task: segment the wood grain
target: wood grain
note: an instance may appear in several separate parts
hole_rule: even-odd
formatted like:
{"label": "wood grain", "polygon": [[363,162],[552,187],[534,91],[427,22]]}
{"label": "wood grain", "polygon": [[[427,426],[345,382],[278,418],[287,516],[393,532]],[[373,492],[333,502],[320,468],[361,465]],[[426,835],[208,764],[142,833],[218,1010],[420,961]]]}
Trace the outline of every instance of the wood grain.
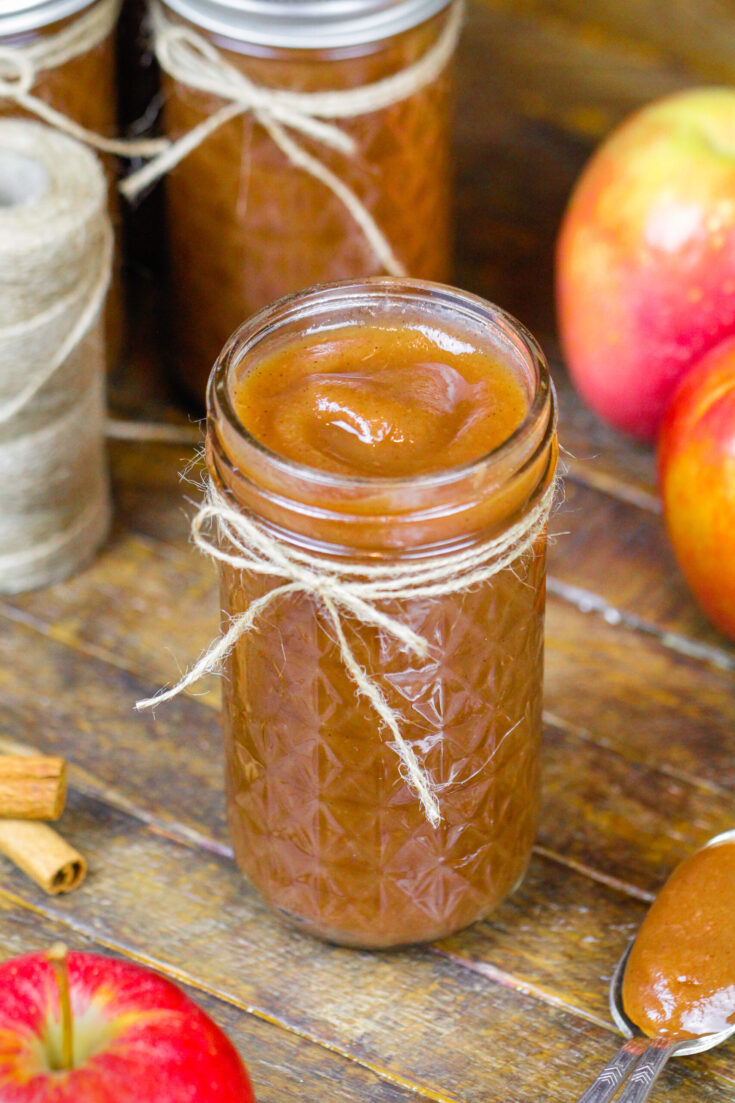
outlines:
{"label": "wood grain", "polygon": [[[414,1098],[450,1103],[526,1103],[575,1099],[615,1049],[606,1006],[606,983],[617,957],[673,864],[735,818],[733,650],[700,616],[675,568],[662,527],[652,452],[610,431],[584,407],[562,369],[554,331],[553,244],[570,188],[597,140],[626,113],[658,94],[732,74],[735,18],[723,0],[632,1],[615,7],[606,0],[472,0],[458,68],[456,282],[509,308],[538,334],[553,363],[570,481],[550,557],[543,809],[537,848],[523,887],[487,921],[434,947],[372,956],[320,945],[281,926],[234,868],[224,821],[216,679],[203,686],[203,697],[178,699],[150,714],[136,715],[132,705],[198,655],[217,626],[214,572],[187,543],[195,486],[179,480],[195,451],[175,442],[111,441],[118,526],[106,550],[85,573],[50,591],[4,600],[0,608],[0,691],[4,706],[0,750],[33,749],[70,758],[72,795],[60,829],[91,860],[90,880],[72,897],[50,901],[4,863],[0,864],[0,953],[57,940],[121,952],[189,983],[197,999],[228,1030],[253,1070],[258,1100],[273,1103],[291,1099],[393,1103]],[[114,413],[188,425],[166,381],[157,286],[137,281],[140,322],[132,358],[111,382]],[[677,1103],[721,1103],[735,1093],[735,1054],[727,1048],[668,1068],[659,1091]]]}
{"label": "wood grain", "polygon": [[[93,800],[71,796],[67,829],[72,840],[89,852],[92,871],[88,885],[75,896],[73,907],[61,898],[46,903],[45,910],[51,917],[137,956],[145,953],[166,971],[259,1016],[276,1017],[307,1036],[394,1076],[406,1078],[425,1092],[473,1103],[490,1100],[523,1102],[538,1090],[538,1069],[544,1069],[544,1099],[565,1101],[579,1093],[614,1047],[614,1036],[595,1020],[522,993],[519,987],[427,949],[389,954],[370,954],[322,946],[284,927],[269,914],[229,861],[212,854],[203,860],[188,849],[156,835],[132,819]],[[672,1068],[665,1085],[681,1100],[724,1100],[733,1091],[728,1066],[713,1074],[711,1062]],[[40,902],[28,886],[11,874],[5,882],[7,892],[35,907]],[[491,952],[502,977],[502,948],[498,942]],[[546,914],[557,890],[545,885]],[[514,945],[524,946],[525,932],[515,931]],[[640,906],[628,900],[631,919]],[[530,907],[523,904],[523,915],[531,919]],[[596,990],[605,982],[595,977]]]}
{"label": "wood grain", "polygon": [[609,624],[593,613],[586,614],[551,595],[547,607],[547,634],[545,704],[550,714],[635,761],[656,765],[678,777],[696,779],[717,791],[732,791],[735,787],[734,733],[735,701],[732,672],[697,662],[622,624]]}
{"label": "wood grain", "polygon": [[664,10],[659,0],[636,0],[620,4],[602,0],[587,0],[583,6],[573,0],[478,0],[509,15],[537,20],[541,24],[551,24],[561,33],[593,39],[613,50],[632,49],[646,54],[656,63],[680,66],[706,80],[731,82],[735,69],[735,24],[732,7],[724,0],[670,0]]}
{"label": "wood grain", "polygon": [[609,622],[620,620],[660,639],[667,646],[729,670],[735,669],[735,646],[712,626],[699,608],[677,565],[660,515],[605,493],[601,493],[575,478],[567,478],[564,487],[564,500],[549,525],[552,536],[549,551],[549,589],[554,595],[570,602],[583,610],[596,612]]}
{"label": "wood grain", "polygon": [[[551,728],[546,733],[544,764],[545,800],[539,840],[542,851],[520,896],[507,906],[521,909],[524,914],[522,940],[552,945],[559,941],[555,924],[564,923],[563,954],[574,954],[595,929],[606,933],[582,1000],[570,966],[560,967],[554,988],[542,955],[526,957],[523,964],[493,951],[482,958],[488,977],[496,970],[503,982],[535,994],[537,998],[566,1003],[581,1015],[602,1021],[605,1002],[604,961],[611,968],[626,934],[640,922],[642,901],[649,899],[677,861],[707,838],[731,824],[735,807],[732,795],[709,791],[628,759],[567,730]],[[164,834],[226,858],[229,851],[224,823],[218,724],[212,711],[194,700],[181,700],[161,709],[156,721],[133,715],[127,707],[133,680],[118,670],[88,660],[54,641],[44,641],[42,669],[49,673],[43,693],[55,701],[59,729],[43,728],[44,750],[57,748],[61,740],[76,741],[76,761],[82,768],[80,782],[88,791],[114,801]],[[70,734],[69,715],[81,705],[92,722],[93,739]],[[22,691],[8,701],[10,714],[29,720],[29,693]],[[21,639],[30,630],[8,624],[7,635],[21,638],[15,647],[4,641],[0,653],[28,654]],[[195,868],[214,859],[195,851],[184,863]],[[86,671],[88,687],[80,701],[77,671]],[[578,906],[555,905],[554,901],[576,897]],[[120,776],[118,762],[129,761],[132,767]],[[105,896],[116,915],[123,904]],[[168,884],[168,872],[161,872],[162,883]],[[22,739],[21,723],[14,731]],[[611,920],[612,899],[616,918]]]}
{"label": "wood grain", "polygon": [[[549,597],[546,708],[566,726],[583,733],[634,762],[658,766],[670,774],[724,793],[735,788],[735,734],[732,674],[688,658],[623,625],[609,624],[594,613],[585,614],[553,596]],[[168,798],[192,763],[190,747],[211,746],[219,770],[219,735],[216,715],[196,702],[180,699],[160,707],[155,715],[133,713],[134,702],[153,688],[152,684],[54,640],[44,640],[32,628],[0,618],[0,681],[6,713],[5,735],[8,740],[26,741],[45,753],[60,754],[96,774],[102,781],[133,800],[161,788]],[[188,792],[168,814],[194,826]],[[130,764],[123,776],[115,766],[118,753]],[[176,658],[186,662],[186,641],[179,639]]]}
{"label": "wood grain", "polygon": [[[383,1079],[368,1067],[314,1043],[265,1019],[241,1010],[225,1000],[214,998],[196,988],[185,986],[185,991],[227,1034],[246,1062],[259,1103],[277,1103],[296,1098],[307,1100],[328,1099],[337,1103],[363,1103],[367,1099],[376,1103],[403,1103],[409,1100],[440,1100],[444,1103],[451,1103],[448,1097],[422,1095],[412,1086],[405,1086]],[[61,941],[71,950],[115,956],[106,945],[40,913],[0,890],[0,956],[2,960],[47,948]],[[137,955],[134,960],[145,967],[155,966],[145,954]]]}
{"label": "wood grain", "polygon": [[[217,578],[207,562],[181,537],[179,549],[117,528],[103,550],[86,570],[51,590],[35,591],[0,601],[7,614],[56,640],[135,672],[146,672],[149,681],[164,684],[178,679],[184,665],[195,659],[209,645],[218,620]],[[198,695],[210,696],[212,705],[218,706],[220,698],[218,678],[208,678],[195,688]]]}

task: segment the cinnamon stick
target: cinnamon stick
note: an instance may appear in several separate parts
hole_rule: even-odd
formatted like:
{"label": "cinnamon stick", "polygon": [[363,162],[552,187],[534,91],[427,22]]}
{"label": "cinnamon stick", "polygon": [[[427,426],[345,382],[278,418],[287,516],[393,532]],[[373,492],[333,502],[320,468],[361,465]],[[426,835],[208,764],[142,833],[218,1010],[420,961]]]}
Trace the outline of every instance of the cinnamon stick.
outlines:
{"label": "cinnamon stick", "polygon": [[0,755],[0,818],[36,820],[55,820],[59,818],[64,808],[67,781],[66,764],[63,758],[43,756],[18,756]]}
{"label": "cinnamon stick", "polygon": [[44,823],[7,819],[0,821],[0,852],[12,861],[45,891],[52,895],[71,891],[80,885],[86,875],[87,867],[86,860],[53,829]]}

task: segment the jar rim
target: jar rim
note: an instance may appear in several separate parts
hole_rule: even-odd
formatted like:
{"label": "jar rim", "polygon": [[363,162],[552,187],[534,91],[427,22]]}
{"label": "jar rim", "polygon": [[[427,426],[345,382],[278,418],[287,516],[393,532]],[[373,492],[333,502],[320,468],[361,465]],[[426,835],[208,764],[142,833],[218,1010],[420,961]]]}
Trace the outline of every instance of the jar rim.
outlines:
{"label": "jar rim", "polygon": [[[248,319],[230,337],[212,369],[207,388],[208,419],[222,418],[239,440],[281,474],[334,490],[363,490],[388,493],[410,488],[424,491],[459,483],[481,470],[513,466],[514,455],[522,462],[537,444],[539,426],[546,417],[543,436],[551,435],[556,430],[557,416],[556,394],[544,354],[535,338],[515,317],[484,298],[450,286],[417,279],[377,276],[318,285],[279,299]],[[398,477],[345,475],[304,464],[277,453],[253,436],[238,418],[231,399],[229,384],[230,373],[257,344],[289,321],[312,320],[340,305],[368,306],[377,299],[384,303],[387,298],[406,304],[429,301],[439,310],[447,308],[492,328],[495,335],[522,357],[535,374],[535,387],[526,415],[520,425],[501,443],[475,459],[428,473]]]}
{"label": "jar rim", "polygon": [[96,0],[0,0],[0,38],[23,33],[53,24],[93,6]]}
{"label": "jar rim", "polygon": [[165,4],[180,16],[205,29],[238,41],[262,47],[308,49],[325,49],[358,46],[382,40],[407,31],[432,17],[451,4],[454,0],[164,0]]}

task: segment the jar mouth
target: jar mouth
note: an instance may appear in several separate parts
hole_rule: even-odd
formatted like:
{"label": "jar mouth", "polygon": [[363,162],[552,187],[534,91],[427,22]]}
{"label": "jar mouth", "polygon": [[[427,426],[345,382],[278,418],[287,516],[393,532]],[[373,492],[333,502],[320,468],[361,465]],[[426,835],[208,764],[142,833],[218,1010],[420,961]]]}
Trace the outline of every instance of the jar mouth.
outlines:
{"label": "jar mouth", "polygon": [[266,47],[305,49],[327,49],[357,46],[380,41],[409,30],[432,17],[450,4],[453,0],[163,0],[178,15],[208,30],[235,40]]}
{"label": "jar mouth", "polygon": [[[556,396],[544,355],[532,334],[510,314],[479,296],[444,285],[416,279],[379,276],[319,285],[278,300],[242,324],[228,340],[212,370],[207,389],[207,405],[210,421],[223,421],[238,440],[280,474],[334,491],[396,492],[410,488],[423,492],[464,482],[476,472],[488,473],[493,467],[508,470],[516,469],[539,448],[539,430],[546,441],[556,430]],[[260,342],[291,323],[304,323],[301,333],[324,332],[350,322],[319,325],[319,321],[342,307],[380,319],[375,307],[385,308],[388,303],[397,307],[422,308],[425,317],[433,319],[439,332],[441,314],[490,331],[496,342],[509,352],[525,371],[532,390],[528,411],[520,424],[503,442],[472,460],[428,473],[399,477],[345,475],[304,464],[279,454],[252,435],[236,415],[231,396],[231,375]]]}

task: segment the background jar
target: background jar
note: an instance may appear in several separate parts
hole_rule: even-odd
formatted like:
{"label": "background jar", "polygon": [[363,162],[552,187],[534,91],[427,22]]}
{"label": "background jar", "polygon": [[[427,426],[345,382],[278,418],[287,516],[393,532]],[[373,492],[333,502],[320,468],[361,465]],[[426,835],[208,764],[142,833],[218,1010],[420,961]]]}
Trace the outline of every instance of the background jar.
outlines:
{"label": "background jar", "polygon": [[[174,367],[187,392],[201,404],[210,367],[227,337],[243,320],[275,299],[315,283],[380,273],[383,269],[368,241],[342,203],[323,183],[292,164],[250,113],[222,125],[167,175],[166,192],[173,319],[187,318],[172,334]],[[304,92],[358,88],[397,73],[426,54],[445,27],[451,8],[450,0],[359,0],[349,5],[336,5],[330,0],[310,0],[297,6],[261,0],[238,6],[224,0],[167,0],[167,14],[198,33],[219,50],[225,61],[262,86]],[[445,281],[450,267],[450,182],[449,159],[451,69],[449,65],[438,78],[397,104],[376,112],[336,122],[357,143],[355,156],[337,152],[294,131],[291,135],[350,187],[370,211],[409,276]],[[222,106],[222,101],[162,75],[165,131],[172,138],[178,138]]]}
{"label": "background jar", "polygon": [[[520,880],[529,860],[537,822],[546,539],[543,533],[532,548],[491,579],[466,592],[429,599],[397,601],[380,607],[428,639],[433,658],[419,663],[381,629],[344,620],[344,630],[355,655],[403,719],[402,728],[438,788],[443,822],[432,828],[417,797],[402,778],[399,760],[370,705],[360,698],[344,667],[331,627],[312,598],[297,594],[277,599],[254,631],[243,636],[228,657],[224,683],[228,815],[237,861],[274,908],[301,928],[333,941],[370,948],[442,938],[488,914]],[[468,548],[497,536],[529,514],[553,481],[557,456],[555,399],[544,360],[532,337],[502,312],[473,296],[418,281],[377,280],[318,288],[276,304],[242,327],[228,343],[212,374],[208,395],[208,460],[211,479],[236,508],[248,512],[292,546],[328,555],[349,564],[387,563]],[[472,464],[412,479],[354,479],[315,470],[278,457],[251,437],[236,418],[231,402],[232,385],[267,353],[305,332],[383,318],[426,325],[500,354],[513,365],[527,389],[530,407],[524,423],[502,446]],[[221,574],[221,599],[225,624],[280,581],[240,573],[225,564]]]}
{"label": "background jar", "polygon": [[[77,124],[107,138],[117,137],[117,96],[115,84],[115,46],[114,25],[118,7],[113,4],[110,33],[88,49],[57,66],[46,68],[39,65],[31,93]],[[110,0],[98,0],[91,5],[88,0],[12,0],[0,10],[0,54],[30,48],[49,41],[95,7],[110,6]],[[108,360],[111,364],[117,361],[122,343],[122,298],[118,258],[107,302],[106,321]],[[116,187],[118,172],[118,158],[105,154],[98,154],[107,175],[110,213],[119,246],[119,205]],[[0,98],[0,115],[41,120],[21,107],[11,98]],[[12,63],[0,57],[0,76],[10,81],[18,79]]]}

